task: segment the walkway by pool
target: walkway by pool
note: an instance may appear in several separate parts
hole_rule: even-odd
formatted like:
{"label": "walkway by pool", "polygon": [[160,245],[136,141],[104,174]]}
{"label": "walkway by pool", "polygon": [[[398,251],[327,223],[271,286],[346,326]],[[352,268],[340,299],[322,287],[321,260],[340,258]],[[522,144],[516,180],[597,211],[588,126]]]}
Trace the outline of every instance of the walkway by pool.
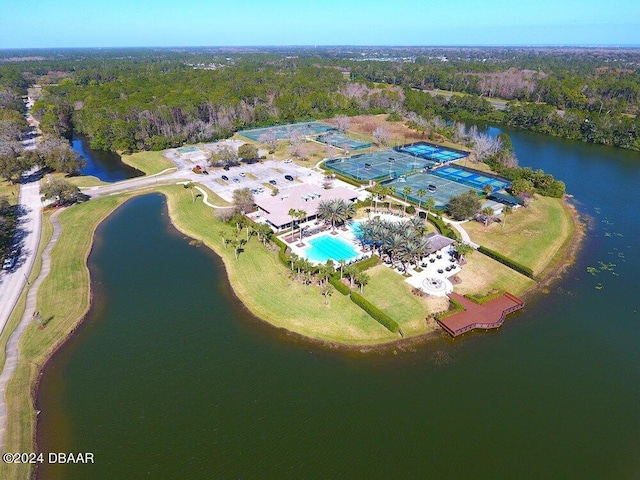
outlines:
{"label": "walkway by pool", "polygon": [[451,293],[450,298],[455,300],[461,304],[465,310],[439,321],[444,330],[454,337],[475,329],[490,329],[499,328],[503,323],[506,315],[521,309],[525,306],[524,301],[509,293],[504,294],[483,304],[478,304],[456,293]]}

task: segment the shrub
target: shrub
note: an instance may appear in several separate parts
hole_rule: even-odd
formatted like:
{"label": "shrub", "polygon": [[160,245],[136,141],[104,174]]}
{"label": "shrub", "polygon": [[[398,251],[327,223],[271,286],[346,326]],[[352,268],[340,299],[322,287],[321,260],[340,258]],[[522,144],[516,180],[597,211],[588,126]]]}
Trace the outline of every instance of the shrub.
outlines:
{"label": "shrub", "polygon": [[406,213],[411,214],[415,214],[416,210],[414,206],[412,205],[408,205],[406,209]]}
{"label": "shrub", "polygon": [[286,267],[290,266],[289,258],[286,254],[287,245],[281,240],[273,235],[273,241],[279,248],[278,256],[281,261]]}
{"label": "shrub", "polygon": [[358,269],[359,272],[362,272],[377,265],[380,259],[377,255],[373,255],[370,257],[355,263],[353,266]]}
{"label": "shrub", "polygon": [[457,232],[453,229],[448,226],[442,219],[431,214],[428,214],[428,219],[436,228],[441,234],[447,237],[455,240],[459,240]]}
{"label": "shrub", "polygon": [[459,302],[452,298],[449,298],[450,302],[448,311],[444,312],[435,316],[437,320],[442,320],[448,317],[456,314],[462,311],[464,311],[464,307]]}
{"label": "shrub", "polygon": [[528,277],[533,279],[535,278],[533,272],[531,268],[520,264],[509,258],[500,253],[482,246],[478,247],[478,251],[488,256],[522,274]]}
{"label": "shrub", "polygon": [[471,294],[464,295],[465,297],[474,302],[478,304],[483,304],[494,299],[500,297],[505,291],[499,290],[492,293],[482,296]]}
{"label": "shrub", "polygon": [[398,333],[400,329],[399,324],[388,315],[376,307],[363,297],[356,292],[351,292],[350,298],[354,303],[360,307],[379,323],[393,333]]}
{"label": "shrub", "polygon": [[349,295],[351,292],[350,288],[344,284],[341,280],[339,275],[332,275],[329,279],[330,284],[334,286],[337,291],[344,295]]}

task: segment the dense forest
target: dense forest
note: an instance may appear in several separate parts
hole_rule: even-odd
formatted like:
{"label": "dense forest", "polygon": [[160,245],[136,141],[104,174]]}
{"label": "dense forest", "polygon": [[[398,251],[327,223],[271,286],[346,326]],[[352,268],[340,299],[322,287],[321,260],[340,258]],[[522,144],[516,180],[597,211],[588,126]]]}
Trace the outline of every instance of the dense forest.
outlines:
{"label": "dense forest", "polygon": [[[88,136],[93,148],[125,151],[161,149],[180,144],[226,137],[241,128],[345,115],[390,112],[432,129],[450,121],[487,122],[513,126],[552,135],[639,150],[640,51],[632,49],[414,48],[335,47],[262,49],[254,48],[80,50],[0,52],[0,134],[5,138],[20,123],[15,112],[22,112],[21,98],[30,84],[45,85],[42,96],[34,107],[34,115],[40,120],[43,131],[57,137],[69,137],[74,131]],[[498,111],[488,99],[499,98],[509,103]],[[439,96],[426,92],[439,89]],[[442,91],[459,92],[446,96]]]}

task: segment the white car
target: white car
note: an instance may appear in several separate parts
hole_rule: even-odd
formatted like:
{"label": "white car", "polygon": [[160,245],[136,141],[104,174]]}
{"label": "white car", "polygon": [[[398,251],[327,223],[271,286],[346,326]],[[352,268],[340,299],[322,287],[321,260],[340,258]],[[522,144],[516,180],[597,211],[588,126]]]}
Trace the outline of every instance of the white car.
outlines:
{"label": "white car", "polygon": [[284,163],[292,163],[292,159],[286,159],[285,158]]}
{"label": "white car", "polygon": [[3,263],[3,268],[4,270],[8,270],[12,269],[15,265],[17,260],[15,256],[6,257]]}

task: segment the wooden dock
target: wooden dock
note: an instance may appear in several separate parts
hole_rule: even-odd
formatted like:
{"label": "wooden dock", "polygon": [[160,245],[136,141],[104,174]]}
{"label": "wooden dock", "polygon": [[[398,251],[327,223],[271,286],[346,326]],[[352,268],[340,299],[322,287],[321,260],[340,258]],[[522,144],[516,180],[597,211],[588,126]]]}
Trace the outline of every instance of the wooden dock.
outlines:
{"label": "wooden dock", "polygon": [[524,301],[509,293],[504,294],[483,304],[476,303],[456,293],[451,293],[450,297],[458,302],[464,307],[464,311],[458,313],[438,321],[442,328],[454,337],[475,329],[490,329],[499,328],[503,323],[506,316],[511,313],[523,308],[525,304]]}

